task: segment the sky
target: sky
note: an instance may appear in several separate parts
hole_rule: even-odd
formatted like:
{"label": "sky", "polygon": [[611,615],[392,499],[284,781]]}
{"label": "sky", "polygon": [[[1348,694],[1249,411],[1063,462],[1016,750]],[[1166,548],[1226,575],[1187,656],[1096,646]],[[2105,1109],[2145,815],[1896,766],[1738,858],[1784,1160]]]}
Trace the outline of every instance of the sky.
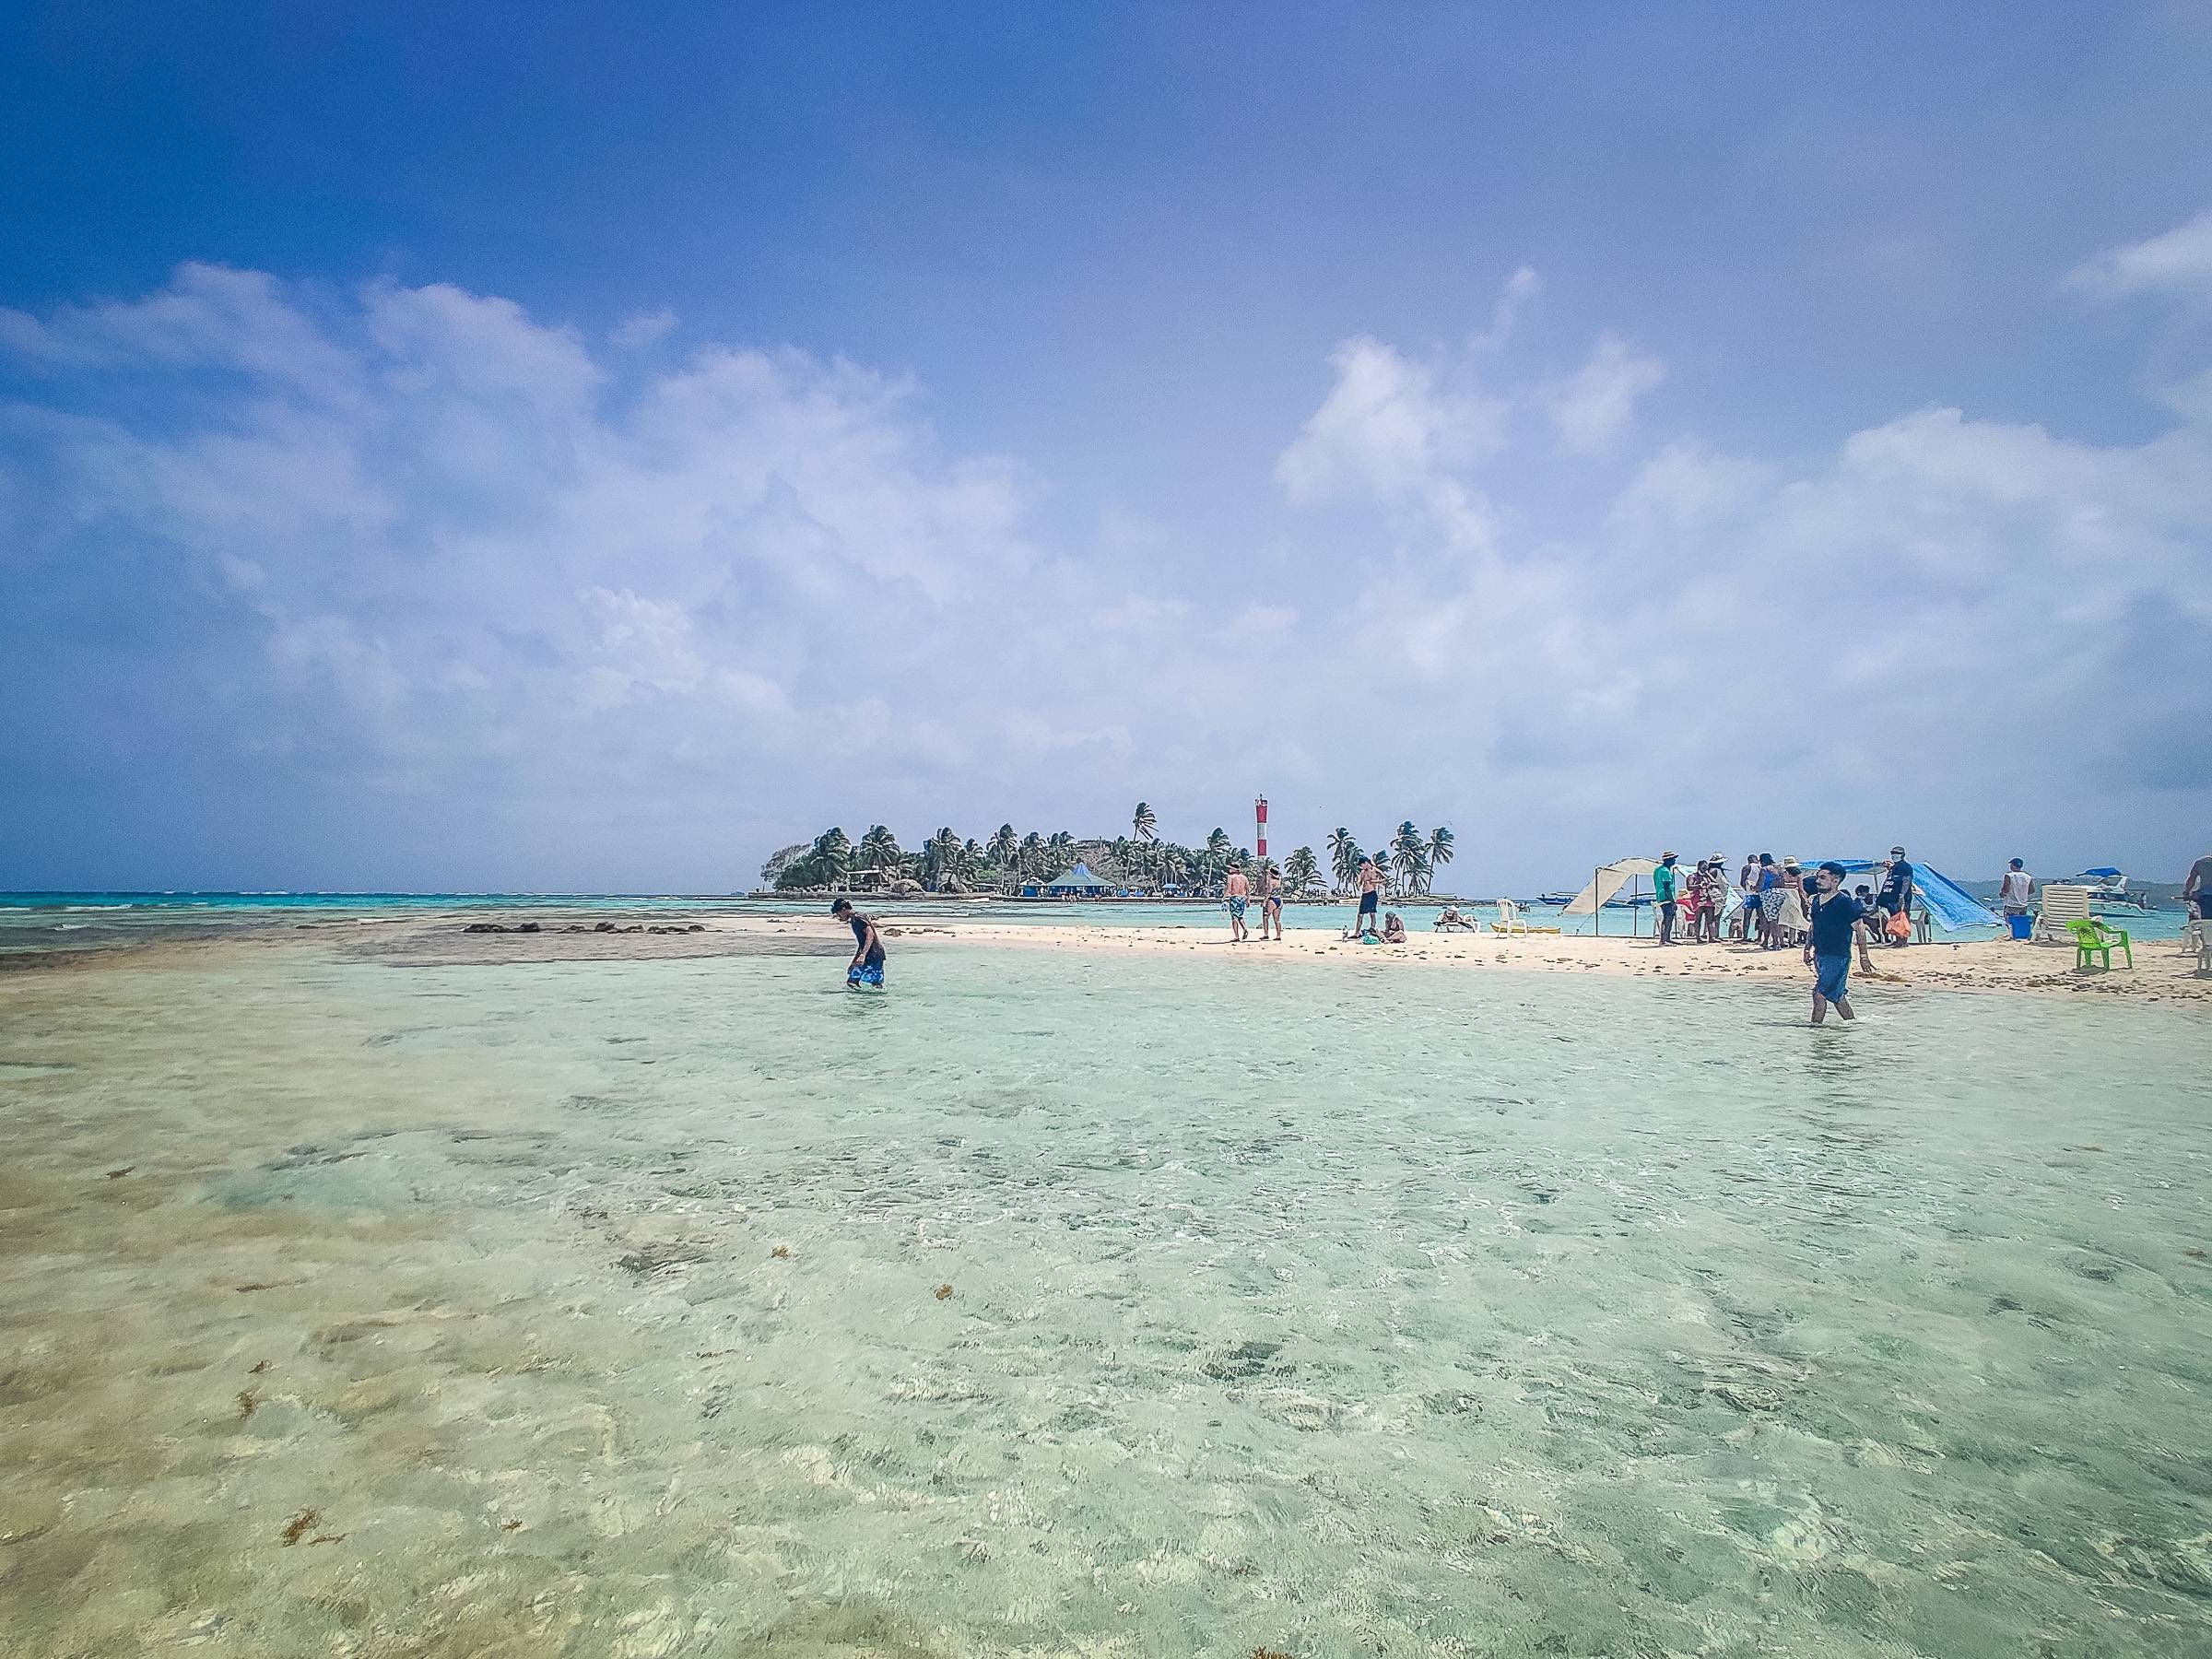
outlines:
{"label": "sky", "polygon": [[0,888],[732,891],[771,851],[825,830],[1125,831],[1141,799],[1174,839],[1249,838],[1253,795],[1270,796],[1273,849],[1447,824],[1461,852],[1446,883],[1472,895],[1574,884],[1594,862],[1636,853],[1869,856],[1897,842],[1962,879],[2105,864],[2171,880],[2212,843],[2212,6],[12,6],[0,26]]}

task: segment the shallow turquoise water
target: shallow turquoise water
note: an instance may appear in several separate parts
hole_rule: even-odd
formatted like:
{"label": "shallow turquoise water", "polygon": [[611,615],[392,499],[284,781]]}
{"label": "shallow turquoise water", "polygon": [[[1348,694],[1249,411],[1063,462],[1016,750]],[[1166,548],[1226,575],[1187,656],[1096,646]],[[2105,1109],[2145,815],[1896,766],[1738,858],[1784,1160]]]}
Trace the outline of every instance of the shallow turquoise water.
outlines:
{"label": "shallow turquoise water", "polygon": [[[330,959],[300,944],[159,972],[128,966],[1,985],[0,1100],[12,1113],[16,1239],[0,1307],[26,1343],[0,1418],[0,1496],[45,1529],[0,1552],[0,1634],[87,1653],[208,1633],[235,1652],[1430,1653],[2194,1654],[2211,1646],[2212,1035],[2192,1013],[2022,997],[1868,994],[1858,1030],[1807,1031],[1794,991],[1355,963],[1193,963],[938,947],[900,950],[888,995],[849,995],[831,959],[735,959],[538,967],[400,968]],[[331,1542],[291,1549],[276,1532],[308,1507]]]}

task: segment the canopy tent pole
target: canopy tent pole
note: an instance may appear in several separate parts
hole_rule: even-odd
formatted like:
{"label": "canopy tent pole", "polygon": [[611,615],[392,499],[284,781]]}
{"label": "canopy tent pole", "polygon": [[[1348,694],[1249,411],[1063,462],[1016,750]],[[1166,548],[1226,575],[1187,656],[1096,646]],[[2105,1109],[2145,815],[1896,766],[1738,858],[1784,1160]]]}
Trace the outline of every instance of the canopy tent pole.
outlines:
{"label": "canopy tent pole", "polygon": [[[1594,936],[1602,934],[1602,912],[1604,906],[1602,900],[1597,900],[1593,905],[1593,927]],[[1593,894],[1595,900],[1596,890],[1603,875],[1603,866],[1594,869]]]}

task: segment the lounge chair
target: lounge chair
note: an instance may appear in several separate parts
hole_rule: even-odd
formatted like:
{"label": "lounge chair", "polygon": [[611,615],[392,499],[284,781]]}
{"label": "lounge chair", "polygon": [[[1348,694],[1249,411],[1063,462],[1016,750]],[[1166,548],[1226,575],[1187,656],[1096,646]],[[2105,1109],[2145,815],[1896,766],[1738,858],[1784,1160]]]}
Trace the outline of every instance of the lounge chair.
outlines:
{"label": "lounge chair", "polygon": [[1559,927],[1532,926],[1522,920],[1518,907],[1514,901],[1501,897],[1496,901],[1499,913],[1499,919],[1490,924],[1492,932],[1504,935],[1558,934],[1561,931]]}
{"label": "lounge chair", "polygon": [[2191,919],[2184,924],[2183,935],[2185,952],[2195,956],[2198,973],[2212,973],[2212,919]]}
{"label": "lounge chair", "polygon": [[2077,922],[2094,920],[2091,905],[2091,889],[2085,886],[2049,883],[2041,890],[2035,935],[2038,940],[2062,944],[2069,942],[2071,924]]}
{"label": "lounge chair", "polygon": [[2112,951],[2116,948],[2123,951],[2128,969],[2133,970],[2132,943],[2127,931],[2115,929],[2094,918],[2068,923],[2068,926],[2077,945],[2077,971],[2089,969],[2092,957],[2100,957],[2103,969],[2110,971]]}

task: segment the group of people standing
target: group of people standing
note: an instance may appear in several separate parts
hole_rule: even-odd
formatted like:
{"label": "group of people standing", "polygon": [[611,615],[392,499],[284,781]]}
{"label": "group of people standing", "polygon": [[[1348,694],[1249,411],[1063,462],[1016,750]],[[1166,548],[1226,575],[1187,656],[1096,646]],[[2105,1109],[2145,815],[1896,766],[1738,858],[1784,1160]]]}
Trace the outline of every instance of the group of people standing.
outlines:
{"label": "group of people standing", "polygon": [[1863,970],[1871,971],[1869,950],[1876,936],[1896,947],[1912,941],[1915,876],[1901,844],[1880,869],[1879,891],[1870,883],[1846,892],[1847,872],[1841,864],[1829,860],[1807,873],[1794,858],[1748,853],[1734,883],[1742,900],[1733,917],[1728,914],[1731,886],[1724,854],[1714,853],[1686,871],[1675,852],[1666,852],[1653,874],[1661,945],[1720,941],[1724,936],[1771,950],[1797,947],[1815,974],[1811,1023],[1822,1024],[1831,1006],[1844,1021],[1855,1018],[1847,998],[1848,978],[1854,946]]}
{"label": "group of people standing", "polygon": [[[1653,877],[1659,913],[1659,944],[1720,942],[1724,937],[1773,950],[1803,946],[1809,936],[1814,899],[1820,890],[1816,872],[1806,872],[1795,858],[1747,853],[1734,884],[1743,901],[1731,916],[1729,910],[1731,886],[1725,855],[1715,852],[1686,870],[1676,853],[1665,852]],[[1914,870],[1900,844],[1881,868],[1878,893],[1871,884],[1861,884],[1853,895],[1883,939],[1895,946],[1909,943],[1912,935],[1912,909],[1916,891]],[[1845,875],[1840,865],[1823,865],[1818,869],[1835,869],[1840,879]]]}

